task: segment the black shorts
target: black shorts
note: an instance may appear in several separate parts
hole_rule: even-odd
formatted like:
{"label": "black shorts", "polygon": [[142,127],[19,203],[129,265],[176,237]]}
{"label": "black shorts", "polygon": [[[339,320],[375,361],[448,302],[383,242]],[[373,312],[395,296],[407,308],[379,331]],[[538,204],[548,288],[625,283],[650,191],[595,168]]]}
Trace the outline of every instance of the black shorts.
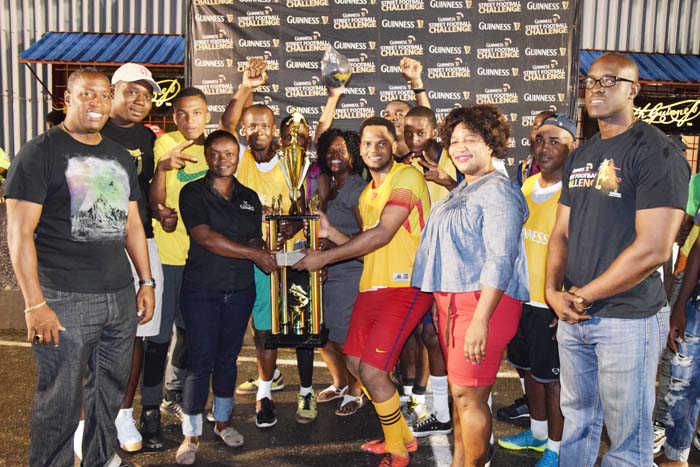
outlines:
{"label": "black shorts", "polygon": [[556,333],[556,327],[550,328],[549,325],[556,316],[553,310],[524,304],[521,318],[518,330],[515,336],[508,346],[507,351],[507,360],[515,368],[532,372],[533,379],[541,383],[547,383],[559,380],[559,364],[558,344],[555,339]]}

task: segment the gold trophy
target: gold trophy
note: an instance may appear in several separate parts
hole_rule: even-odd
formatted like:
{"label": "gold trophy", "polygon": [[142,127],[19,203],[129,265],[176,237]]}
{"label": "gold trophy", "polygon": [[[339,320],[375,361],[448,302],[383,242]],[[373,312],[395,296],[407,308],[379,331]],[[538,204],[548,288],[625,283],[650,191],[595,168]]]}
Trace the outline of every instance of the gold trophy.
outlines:
{"label": "gold trophy", "polygon": [[[288,251],[289,241],[282,240],[279,235],[281,223],[298,225],[304,222],[303,239],[306,248],[317,249],[319,245],[318,230],[319,217],[316,213],[318,204],[318,196],[310,199],[308,212],[303,208],[302,187],[310,165],[305,149],[298,144],[299,127],[303,124],[308,126],[302,114],[294,110],[288,123],[291,142],[278,152],[279,162],[285,181],[290,193],[291,205],[289,213],[284,214],[281,194],[273,200],[272,215],[267,216],[269,229],[268,236],[268,246],[271,251],[278,251],[276,258],[280,269],[270,275],[271,287],[270,291],[272,335],[265,344],[267,348],[290,347],[322,347],[327,340],[328,330],[323,324],[322,295],[320,271],[309,272],[292,270],[291,266],[304,257],[304,253],[298,250]],[[302,240],[298,234],[293,238]]]}

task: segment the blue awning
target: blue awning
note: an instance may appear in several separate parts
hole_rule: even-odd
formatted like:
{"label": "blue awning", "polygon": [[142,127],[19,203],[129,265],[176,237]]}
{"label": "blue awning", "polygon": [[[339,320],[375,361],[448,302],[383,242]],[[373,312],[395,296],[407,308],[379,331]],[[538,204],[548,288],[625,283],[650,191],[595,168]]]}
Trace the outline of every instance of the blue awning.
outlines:
{"label": "blue awning", "polygon": [[48,32],[36,43],[20,54],[20,62],[31,63],[97,64],[112,65],[119,65],[130,62],[155,66],[176,66],[180,67],[184,65],[185,43],[183,35],[133,34],[84,33],[60,32]]}
{"label": "blue awning", "polygon": [[[700,83],[700,55],[663,54],[659,53],[625,53],[637,63],[639,70],[639,77],[641,81],[664,82],[696,83]],[[579,57],[579,75],[585,77],[594,60],[603,54],[608,52],[593,50],[581,50]]]}

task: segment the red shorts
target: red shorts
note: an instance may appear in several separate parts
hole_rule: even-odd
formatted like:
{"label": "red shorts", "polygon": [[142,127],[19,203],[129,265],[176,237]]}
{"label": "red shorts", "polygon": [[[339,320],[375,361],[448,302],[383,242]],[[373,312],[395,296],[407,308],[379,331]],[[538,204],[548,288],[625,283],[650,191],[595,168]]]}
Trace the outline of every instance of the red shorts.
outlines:
{"label": "red shorts", "polygon": [[434,295],[438,310],[436,324],[441,347],[446,360],[448,379],[451,384],[466,387],[481,387],[494,385],[505,348],[515,335],[518,327],[522,309],[522,302],[504,294],[490,319],[485,356],[478,365],[467,361],[464,351],[464,338],[480,296],[480,291],[462,293],[452,293],[436,292]]}
{"label": "red shorts", "polygon": [[414,287],[405,288],[385,288],[359,293],[354,305],[347,338],[343,350],[345,354],[358,358],[363,362],[383,371],[392,371],[400,355],[406,341],[432,304],[433,298],[431,294],[425,293]]}

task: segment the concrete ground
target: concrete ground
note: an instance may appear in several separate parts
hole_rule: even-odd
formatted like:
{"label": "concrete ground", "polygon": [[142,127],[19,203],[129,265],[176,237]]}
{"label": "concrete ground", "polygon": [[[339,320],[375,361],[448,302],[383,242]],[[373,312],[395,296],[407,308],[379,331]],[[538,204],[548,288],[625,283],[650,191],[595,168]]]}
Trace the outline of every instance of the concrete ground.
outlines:
{"label": "concrete ground", "polygon": [[[245,445],[238,449],[227,448],[213,435],[211,423],[206,422],[196,464],[203,467],[257,466],[284,467],[322,467],[331,466],[348,467],[371,466],[378,464],[377,456],[362,453],[357,449],[360,443],[381,436],[381,431],[375,415],[370,405],[366,405],[355,416],[341,417],[334,415],[335,402],[319,405],[319,417],[311,425],[299,425],[294,422],[298,377],[292,364],[295,359],[293,352],[283,349],[278,360],[287,386],[283,391],[274,393],[279,423],[274,427],[264,431],[256,428],[254,422],[254,396],[237,396],[232,423],[245,436]],[[30,348],[23,342],[24,334],[18,331],[0,331],[0,417],[3,421],[3,427],[0,431],[0,467],[26,466],[32,396],[35,383],[35,370]],[[173,417],[164,417],[166,449],[160,452],[142,452],[123,456],[140,466],[174,466],[174,455],[181,438],[180,426]],[[450,466],[451,436],[421,438],[419,450],[411,456],[411,465],[417,467]],[[510,402],[520,394],[519,382],[515,373],[504,364],[493,392],[494,411]],[[538,461],[538,454],[533,452],[511,452],[497,447],[492,467],[531,467]],[[239,371],[239,382],[255,374],[254,348],[247,346],[243,349]],[[512,434],[527,426],[527,419],[521,419],[515,424],[494,421],[494,432],[497,437]],[[331,379],[318,356],[314,379],[317,392],[325,387]],[[700,466],[700,453],[693,449],[691,465]],[[140,407],[137,401],[135,411],[138,415]]]}

